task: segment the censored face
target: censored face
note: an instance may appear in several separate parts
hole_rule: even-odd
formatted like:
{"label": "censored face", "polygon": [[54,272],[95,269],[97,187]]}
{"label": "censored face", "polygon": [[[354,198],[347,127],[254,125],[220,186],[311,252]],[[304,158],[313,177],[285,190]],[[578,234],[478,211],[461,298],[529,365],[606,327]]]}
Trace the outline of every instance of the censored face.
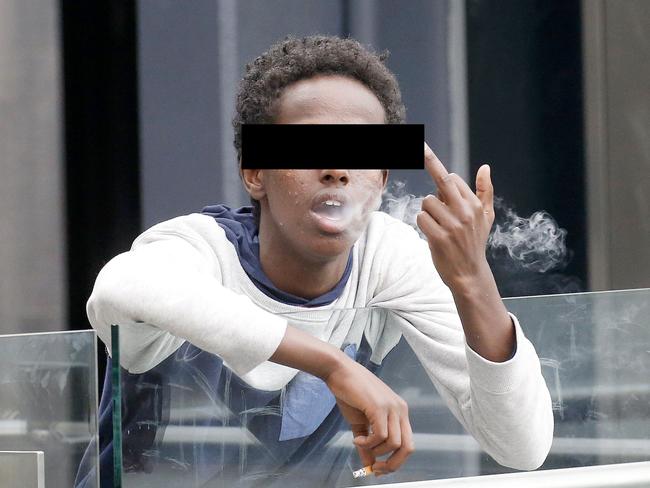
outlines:
{"label": "censored face", "polygon": [[[307,170],[246,170],[256,172],[261,186],[257,195],[248,188],[252,196],[261,202],[261,225],[279,241],[302,254],[314,257],[332,257],[347,252],[367,226],[372,211],[378,210],[388,174],[387,170],[364,170],[311,169]],[[275,123],[283,124],[385,124],[384,108],[371,90],[357,80],[337,75],[320,75],[313,78],[299,81],[287,87],[280,98]]]}

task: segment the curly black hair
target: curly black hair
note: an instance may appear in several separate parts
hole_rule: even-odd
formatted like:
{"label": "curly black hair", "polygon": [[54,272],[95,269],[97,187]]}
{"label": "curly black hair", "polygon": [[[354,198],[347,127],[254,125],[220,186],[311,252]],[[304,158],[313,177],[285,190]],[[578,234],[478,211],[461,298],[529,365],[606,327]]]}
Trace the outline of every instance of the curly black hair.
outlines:
{"label": "curly black hair", "polygon": [[[241,125],[245,123],[273,123],[277,114],[277,102],[285,88],[292,83],[321,74],[332,74],[349,76],[363,83],[374,93],[383,106],[385,113],[385,123],[404,123],[406,110],[401,98],[401,93],[396,78],[384,64],[390,53],[387,49],[378,54],[360,44],[356,39],[319,34],[298,38],[290,34],[275,44],[245,67],[246,73],[240,82],[236,102],[236,113],[232,121],[234,129],[234,145],[237,152],[238,166],[241,161]],[[256,224],[259,226],[260,210],[259,202],[251,197]]]}

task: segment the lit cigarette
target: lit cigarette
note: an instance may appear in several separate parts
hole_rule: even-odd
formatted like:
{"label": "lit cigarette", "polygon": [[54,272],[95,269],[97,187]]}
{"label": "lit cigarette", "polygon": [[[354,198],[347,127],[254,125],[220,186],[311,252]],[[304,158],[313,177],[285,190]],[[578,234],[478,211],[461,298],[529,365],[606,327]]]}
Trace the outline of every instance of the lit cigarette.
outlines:
{"label": "lit cigarette", "polygon": [[370,465],[365,467],[358,470],[352,472],[353,478],[362,478],[372,474],[372,466]]}

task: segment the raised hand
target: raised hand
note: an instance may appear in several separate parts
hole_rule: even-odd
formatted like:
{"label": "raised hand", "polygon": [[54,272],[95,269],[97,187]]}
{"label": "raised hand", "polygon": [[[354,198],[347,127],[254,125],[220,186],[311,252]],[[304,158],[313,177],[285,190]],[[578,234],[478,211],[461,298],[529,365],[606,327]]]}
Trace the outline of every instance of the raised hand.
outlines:
{"label": "raised hand", "polygon": [[444,282],[452,289],[464,286],[470,281],[483,274],[489,269],[485,255],[485,249],[490,230],[494,221],[493,188],[490,177],[490,169],[488,165],[484,165],[479,168],[476,178],[476,193],[455,173],[449,172],[425,142],[424,147],[425,168],[433,179],[438,189],[438,196],[427,195],[422,202],[422,211],[417,215],[416,222],[427,238],[434,264]]}
{"label": "raised hand", "polygon": [[456,174],[448,171],[425,142],[424,147],[425,167],[438,187],[438,196],[428,195],[423,199],[422,210],[415,220],[427,238],[433,262],[441,278],[452,292],[469,346],[476,352],[488,360],[501,362],[511,358],[516,346],[514,326],[501,299],[497,286],[486,258],[485,249],[490,230],[494,221],[493,188],[490,178],[490,168],[486,165],[480,166],[476,178],[476,193]]}

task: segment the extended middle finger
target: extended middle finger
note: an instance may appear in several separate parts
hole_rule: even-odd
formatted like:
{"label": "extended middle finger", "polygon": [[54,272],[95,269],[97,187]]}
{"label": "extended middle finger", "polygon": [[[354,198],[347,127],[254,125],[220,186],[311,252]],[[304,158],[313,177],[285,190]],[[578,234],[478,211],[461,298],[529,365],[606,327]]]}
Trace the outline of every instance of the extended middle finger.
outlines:
{"label": "extended middle finger", "polygon": [[448,172],[442,163],[431,149],[425,142],[425,148],[424,152],[425,160],[425,168],[433,179],[444,202],[451,206],[456,206],[462,198],[453,176]]}

